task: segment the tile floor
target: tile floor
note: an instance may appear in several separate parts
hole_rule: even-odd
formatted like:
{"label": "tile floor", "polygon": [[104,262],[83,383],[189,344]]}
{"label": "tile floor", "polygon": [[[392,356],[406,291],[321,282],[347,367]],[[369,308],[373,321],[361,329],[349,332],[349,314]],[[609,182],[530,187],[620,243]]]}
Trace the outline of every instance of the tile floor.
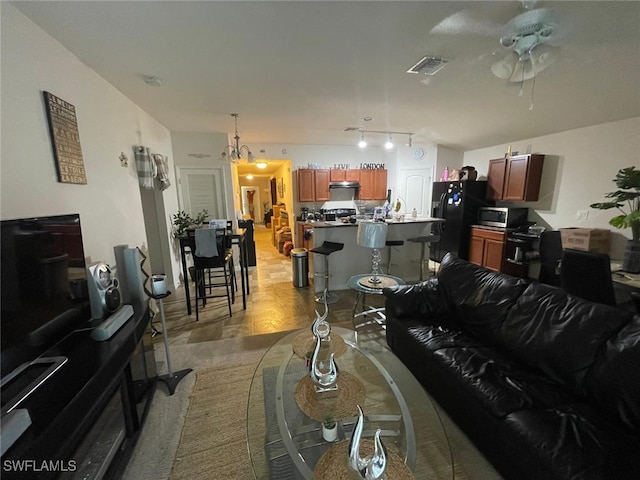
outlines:
{"label": "tile floor", "polygon": [[[250,282],[251,292],[247,299],[247,309],[243,311],[239,277],[238,282],[239,290],[232,308],[233,316],[229,317],[226,298],[209,300],[205,308],[200,311],[200,320],[195,322],[195,313],[187,316],[184,289],[180,286],[164,303],[169,340],[173,344],[195,343],[291,330],[309,326],[314,317],[314,310],[319,307],[322,312],[324,307],[315,303],[313,286],[297,288],[293,285],[291,259],[279,253],[277,249],[271,242],[271,230],[262,225],[256,225],[254,235],[256,244],[257,266],[250,268]],[[337,292],[340,296],[340,301],[329,306],[328,321],[333,324],[347,322],[351,322],[353,306],[356,298],[356,292],[349,290]],[[383,296],[367,295],[367,302],[376,306],[383,306]],[[159,318],[153,324],[161,330]],[[160,334],[153,338],[157,342],[162,342]],[[192,282],[189,291],[194,291]]]}

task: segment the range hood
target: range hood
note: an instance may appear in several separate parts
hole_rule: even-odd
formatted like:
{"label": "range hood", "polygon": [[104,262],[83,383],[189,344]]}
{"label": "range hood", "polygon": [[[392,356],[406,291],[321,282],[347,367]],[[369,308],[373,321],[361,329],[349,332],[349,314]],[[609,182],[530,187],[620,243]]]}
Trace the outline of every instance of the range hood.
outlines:
{"label": "range hood", "polygon": [[360,188],[360,183],[355,181],[343,181],[341,182],[330,182],[328,187],[332,189],[337,188]]}

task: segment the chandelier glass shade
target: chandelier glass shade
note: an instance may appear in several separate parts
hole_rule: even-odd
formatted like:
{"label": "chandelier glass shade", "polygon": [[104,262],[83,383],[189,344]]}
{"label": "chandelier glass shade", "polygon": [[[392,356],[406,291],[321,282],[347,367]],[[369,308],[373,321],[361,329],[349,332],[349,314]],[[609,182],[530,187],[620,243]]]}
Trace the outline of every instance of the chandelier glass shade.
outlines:
{"label": "chandelier glass shade", "polygon": [[240,145],[240,137],[238,132],[237,121],[239,114],[233,112],[230,116],[234,117],[235,127],[234,144],[227,145],[223,150],[219,158],[224,161],[228,160],[232,163],[236,163],[243,158],[243,152],[246,156],[248,164],[255,163],[256,160],[250,149],[247,145]]}

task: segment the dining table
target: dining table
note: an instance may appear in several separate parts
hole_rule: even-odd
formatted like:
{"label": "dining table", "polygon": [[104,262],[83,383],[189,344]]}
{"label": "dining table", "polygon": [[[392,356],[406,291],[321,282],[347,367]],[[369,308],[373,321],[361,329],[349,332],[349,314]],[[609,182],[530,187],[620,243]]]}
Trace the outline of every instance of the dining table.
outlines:
{"label": "dining table", "polygon": [[[227,231],[226,234],[231,240],[231,244],[238,246],[240,254],[240,269],[243,309],[246,309],[246,298],[250,293],[248,262],[248,252],[246,228],[236,228]],[[191,315],[192,311],[191,303],[190,288],[187,260],[187,254],[192,254],[195,250],[195,238],[185,235],[179,237],[180,251],[187,309],[187,314]]]}

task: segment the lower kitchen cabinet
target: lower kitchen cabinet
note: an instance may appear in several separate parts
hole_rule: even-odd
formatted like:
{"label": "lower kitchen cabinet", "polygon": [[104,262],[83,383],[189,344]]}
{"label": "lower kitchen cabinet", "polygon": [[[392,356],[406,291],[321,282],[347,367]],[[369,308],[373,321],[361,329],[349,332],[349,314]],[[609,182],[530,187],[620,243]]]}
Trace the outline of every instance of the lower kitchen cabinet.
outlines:
{"label": "lower kitchen cabinet", "polygon": [[476,264],[498,272],[502,271],[503,262],[506,239],[506,233],[504,232],[478,227],[471,227],[471,233],[469,255],[469,261]]}

